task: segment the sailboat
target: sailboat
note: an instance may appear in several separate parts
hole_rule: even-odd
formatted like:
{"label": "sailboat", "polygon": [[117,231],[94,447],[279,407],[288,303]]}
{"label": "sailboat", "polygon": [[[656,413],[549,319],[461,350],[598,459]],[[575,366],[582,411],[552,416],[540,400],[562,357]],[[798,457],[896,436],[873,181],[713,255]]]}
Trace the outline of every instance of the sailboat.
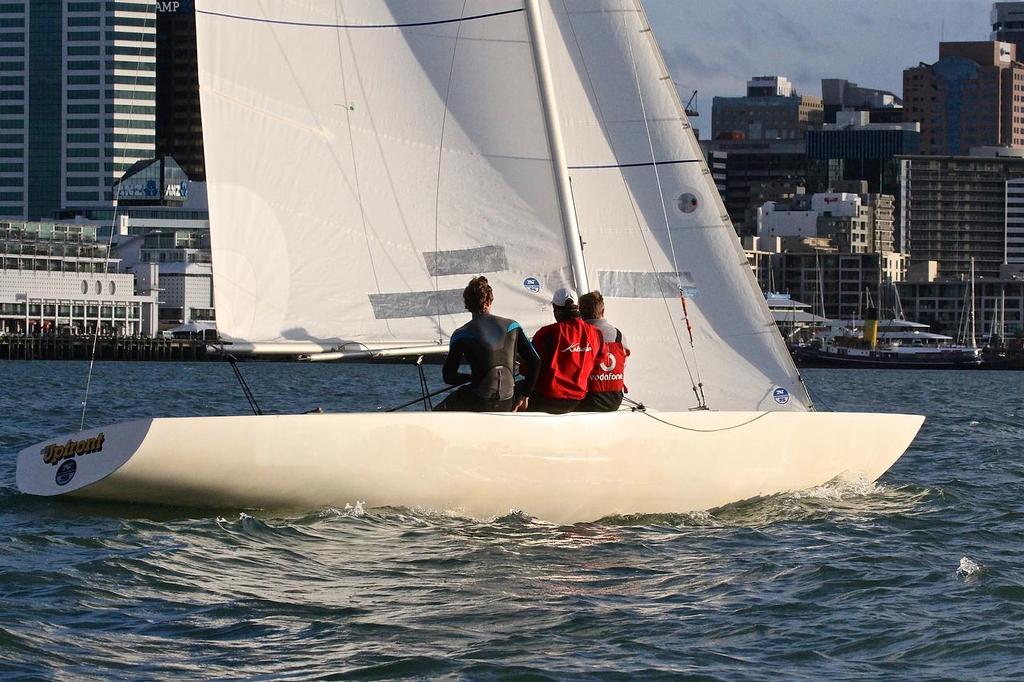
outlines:
{"label": "sailboat", "polygon": [[296,0],[286,3],[245,0],[197,0],[195,6],[218,327],[233,352],[308,354],[310,358],[444,353],[449,335],[469,318],[459,295],[471,275],[486,274],[496,292],[495,312],[516,319],[530,332],[550,322],[550,294],[560,286],[603,291],[610,320],[630,337],[629,395],[640,407],[607,414],[346,413],[152,418],[89,429],[26,448],[18,457],[17,485],[24,493],[177,505],[310,508],[348,503],[448,510],[486,519],[518,509],[553,522],[588,521],[612,515],[692,511],[823,484],[838,477],[875,480],[903,454],[924,421],[920,415],[816,412],[761,295],[695,139],[643,9],[635,0]]}

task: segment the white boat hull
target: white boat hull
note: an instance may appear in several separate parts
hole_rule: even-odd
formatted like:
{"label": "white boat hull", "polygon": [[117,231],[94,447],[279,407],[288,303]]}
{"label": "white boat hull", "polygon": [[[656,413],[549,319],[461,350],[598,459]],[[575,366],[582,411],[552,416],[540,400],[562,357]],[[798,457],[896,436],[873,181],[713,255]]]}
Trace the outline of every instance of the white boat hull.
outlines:
{"label": "white boat hull", "polygon": [[545,520],[564,523],[594,520],[614,514],[689,512],[717,507],[731,502],[817,486],[838,477],[875,481],[904,453],[925,419],[921,416],[849,413],[735,412],[645,413],[623,411],[610,414],[365,413],[144,419],[92,430],[26,448],[18,454],[17,485],[23,493],[46,496],[65,495],[90,499],[197,507],[238,507],[272,509],[315,508],[361,502],[369,506],[398,506],[446,510],[481,518],[500,516],[516,509]]}

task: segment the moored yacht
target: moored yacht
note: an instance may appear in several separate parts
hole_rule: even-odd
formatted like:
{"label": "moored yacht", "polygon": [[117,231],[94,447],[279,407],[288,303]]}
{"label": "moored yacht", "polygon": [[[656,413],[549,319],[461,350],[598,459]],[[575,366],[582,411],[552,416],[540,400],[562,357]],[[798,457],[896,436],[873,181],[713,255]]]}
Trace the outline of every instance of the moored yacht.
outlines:
{"label": "moored yacht", "polygon": [[816,336],[809,346],[795,348],[794,353],[799,365],[815,367],[847,367],[925,369],[978,367],[982,362],[981,349],[975,346],[957,343],[952,337],[929,331],[928,325],[901,319],[877,320],[853,320],[847,323],[831,321],[823,333]]}

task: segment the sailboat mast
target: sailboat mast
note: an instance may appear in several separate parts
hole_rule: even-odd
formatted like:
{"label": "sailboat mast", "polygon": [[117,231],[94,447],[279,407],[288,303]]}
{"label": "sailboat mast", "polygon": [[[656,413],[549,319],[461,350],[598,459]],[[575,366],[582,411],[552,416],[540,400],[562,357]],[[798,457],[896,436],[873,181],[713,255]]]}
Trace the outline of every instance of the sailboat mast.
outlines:
{"label": "sailboat mast", "polygon": [[970,318],[970,344],[971,348],[977,348],[976,335],[976,323],[975,300],[975,264],[974,257],[972,257],[970,263]]}
{"label": "sailboat mast", "polygon": [[548,138],[567,252],[572,270],[574,287],[581,293],[590,292],[583,253],[582,240],[578,227],[562,138],[550,67],[544,35],[539,0],[525,0],[528,30],[530,37]]}

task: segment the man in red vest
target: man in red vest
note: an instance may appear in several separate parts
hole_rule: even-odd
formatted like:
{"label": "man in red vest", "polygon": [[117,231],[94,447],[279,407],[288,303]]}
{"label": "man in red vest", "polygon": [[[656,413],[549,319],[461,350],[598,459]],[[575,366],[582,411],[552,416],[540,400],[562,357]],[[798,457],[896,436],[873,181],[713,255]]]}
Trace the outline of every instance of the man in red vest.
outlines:
{"label": "man in red vest", "polygon": [[603,352],[590,376],[587,396],[579,405],[578,410],[595,412],[619,410],[625,390],[624,375],[626,360],[630,353],[626,345],[621,331],[604,319],[605,311],[604,299],[600,292],[596,290],[582,296],[579,305],[582,318],[588,323],[600,331],[604,342]]}
{"label": "man in red vest", "polygon": [[533,339],[533,344],[540,357],[540,373],[528,406],[528,410],[562,414],[573,411],[587,394],[590,376],[593,372],[598,358],[602,357],[603,344],[600,330],[581,319],[576,291],[566,288],[560,288],[555,292],[552,303],[556,323],[538,329]]}

